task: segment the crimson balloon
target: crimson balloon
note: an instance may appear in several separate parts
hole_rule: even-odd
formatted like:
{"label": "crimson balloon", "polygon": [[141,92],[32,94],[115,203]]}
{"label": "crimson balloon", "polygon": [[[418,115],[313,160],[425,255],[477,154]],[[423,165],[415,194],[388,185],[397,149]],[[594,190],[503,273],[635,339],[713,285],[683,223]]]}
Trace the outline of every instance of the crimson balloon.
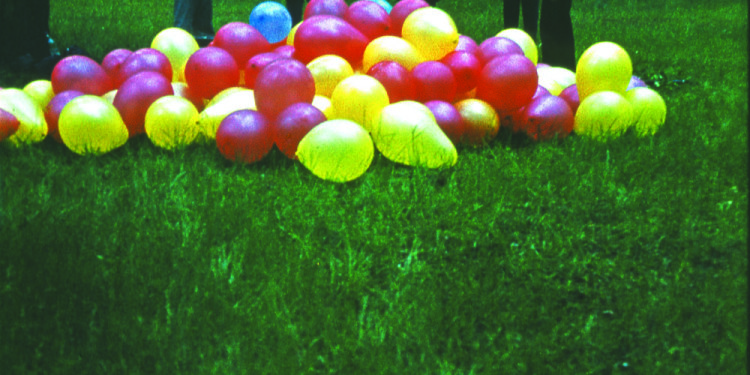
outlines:
{"label": "crimson balloon", "polygon": [[77,97],[84,95],[82,92],[74,90],[68,90],[55,95],[48,104],[45,109],[44,112],[45,119],[48,125],[48,135],[50,136],[59,143],[63,143],[59,133],[58,123],[59,117],[64,107],[72,100]]}
{"label": "crimson balloon", "polygon": [[185,69],[185,78],[188,85],[197,95],[205,99],[209,99],[225,89],[239,84],[239,67],[230,53],[218,47],[206,47],[200,49],[191,55],[186,64]]}
{"label": "crimson balloon", "polygon": [[127,79],[120,87],[115,96],[113,104],[120,114],[128,130],[129,136],[131,137],[145,132],[144,126],[146,113],[150,105],[155,101],[161,97],[175,94],[170,82],[161,74],[150,71],[146,71],[137,74]]}
{"label": "crimson balloon", "polygon": [[483,67],[477,86],[476,97],[488,103],[499,112],[505,112],[522,107],[530,102],[538,86],[538,77],[535,64],[522,54],[512,54],[494,58]]}
{"label": "crimson balloon", "polygon": [[284,57],[275,52],[267,52],[265,53],[261,53],[250,58],[245,66],[244,74],[245,86],[251,89],[255,88],[254,87],[257,76],[263,68],[272,62],[279,59]]}
{"label": "crimson balloon", "polygon": [[445,101],[436,100],[426,102],[425,104],[433,114],[438,124],[443,131],[454,144],[456,146],[462,143],[466,133],[467,127],[463,120],[460,113],[454,105]]}
{"label": "crimson balloon", "polygon": [[264,36],[256,29],[248,23],[240,22],[231,22],[221,27],[216,33],[214,40],[214,46],[224,49],[232,55],[238,67],[244,66],[250,58],[260,53],[266,52],[270,51],[271,46]]}
{"label": "crimson balloon", "polygon": [[367,74],[378,80],[385,88],[389,98],[390,103],[395,103],[404,100],[414,100],[416,97],[416,88],[414,80],[409,70],[397,62],[393,61],[382,61],[372,66],[368,71]]}
{"label": "crimson balloon", "polygon": [[127,49],[115,49],[107,54],[102,61],[102,66],[108,74],[113,83],[114,87],[118,87],[121,82],[117,83],[119,79],[120,73],[120,68],[122,65],[133,52]]}
{"label": "crimson balloon", "polygon": [[574,124],[574,116],[565,100],[553,95],[541,96],[531,102],[524,110],[522,121],[525,132],[532,138],[536,140],[544,140],[556,137],[563,138],[572,132]]}
{"label": "crimson balloon", "polygon": [[0,142],[11,136],[19,129],[20,123],[18,119],[11,113],[0,108]]}
{"label": "crimson balloon", "polygon": [[358,0],[350,5],[343,18],[360,31],[368,38],[372,40],[385,35],[391,35],[391,18],[384,8],[373,1],[367,0]]}
{"label": "crimson balloon", "polygon": [[492,37],[485,40],[479,45],[479,52],[477,55],[483,65],[487,63],[496,57],[514,54],[524,55],[523,49],[514,41],[508,38],[495,36],[497,37]]}
{"label": "crimson balloon", "polygon": [[312,74],[306,66],[297,60],[284,58],[272,62],[260,71],[255,82],[255,96],[257,109],[270,120],[274,122],[278,114],[291,105],[298,102],[312,103],[315,93],[315,83]]}
{"label": "crimson balloon", "polygon": [[172,81],[173,70],[170,61],[164,53],[158,50],[151,48],[142,48],[132,53],[120,66],[118,78],[115,82],[116,87],[118,87],[129,78],[141,72],[148,71],[156,72],[164,76],[168,81]]}
{"label": "crimson balloon", "polygon": [[253,163],[260,160],[268,154],[273,146],[272,128],[265,116],[258,112],[253,110],[246,109],[237,111],[224,118],[218,128],[216,135],[217,146],[221,154],[227,159],[235,162],[244,163]]}
{"label": "crimson balloon", "polygon": [[281,112],[274,123],[274,142],[280,151],[285,154],[288,158],[297,160],[296,152],[300,141],[310,130],[319,124],[327,120],[326,116],[317,108],[311,104],[300,102],[291,105]]}
{"label": "crimson balloon", "polygon": [[368,38],[344,19],[328,15],[311,16],[299,25],[294,37],[295,57],[303,62],[307,63],[320,56],[330,54],[338,55],[345,59],[353,66],[358,65],[361,61],[366,47],[369,42]]}
{"label": "crimson balloon", "polygon": [[457,91],[457,85],[456,80],[450,68],[440,61],[426,61],[419,64],[412,69],[411,74],[414,80],[416,91],[416,101],[425,102],[432,100],[441,100],[449,102],[454,101]]}
{"label": "crimson balloon", "polygon": [[303,17],[306,20],[317,15],[329,15],[341,18],[343,18],[348,8],[347,4],[342,0],[310,0],[305,9]]}
{"label": "crimson balloon", "polygon": [[71,90],[77,90],[89,95],[102,96],[113,88],[112,82],[109,76],[102,66],[92,59],[88,57],[79,55],[73,55],[64,58],[57,63],[54,68],[51,77],[51,84],[55,93]]}
{"label": "crimson balloon", "polygon": [[464,93],[473,89],[476,87],[478,78],[482,69],[482,65],[477,56],[472,53],[464,51],[453,51],[440,60],[443,63],[451,69],[456,80],[457,88],[456,90],[458,94]]}
{"label": "crimson balloon", "polygon": [[576,84],[573,84],[564,89],[559,95],[560,98],[564,99],[569,106],[574,115],[575,115],[580,104],[580,101]]}

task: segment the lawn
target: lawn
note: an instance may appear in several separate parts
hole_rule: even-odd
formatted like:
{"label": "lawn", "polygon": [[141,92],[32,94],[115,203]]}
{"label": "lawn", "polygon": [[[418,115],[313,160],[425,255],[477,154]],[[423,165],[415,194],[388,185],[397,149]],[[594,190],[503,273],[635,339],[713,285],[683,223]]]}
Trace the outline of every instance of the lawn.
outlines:
{"label": "lawn", "polygon": [[[101,157],[81,157],[51,140],[23,149],[0,148],[0,367],[8,374],[747,374],[748,87],[747,2],[674,0],[575,0],[573,14],[577,56],[596,41],[615,41],[630,53],[636,74],[656,84],[668,107],[667,122],[655,136],[641,139],[630,133],[605,144],[577,136],[538,144],[503,130],[489,148],[460,148],[458,165],[439,171],[400,166],[377,154],[366,175],[345,185],[325,182],[275,150],[258,165],[234,165],[223,158],[215,146],[197,145],[175,153],[158,149],[145,137],[130,140],[125,146]],[[77,0],[52,3],[51,33],[62,46],[78,44],[99,60],[112,48],[145,48],[158,31],[171,25],[172,1],[127,1]],[[437,5],[453,16],[460,31],[480,41],[502,30],[501,2],[486,0],[443,0]],[[245,21],[255,2],[214,1],[216,27],[232,21]],[[36,77],[0,70],[0,87],[21,87]]]}

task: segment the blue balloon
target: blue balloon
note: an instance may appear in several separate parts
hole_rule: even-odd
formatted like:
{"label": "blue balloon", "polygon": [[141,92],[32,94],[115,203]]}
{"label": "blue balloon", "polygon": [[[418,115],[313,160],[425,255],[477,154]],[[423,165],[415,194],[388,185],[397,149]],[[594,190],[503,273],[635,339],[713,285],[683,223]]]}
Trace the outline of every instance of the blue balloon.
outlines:
{"label": "blue balloon", "polygon": [[369,0],[376,3],[382,7],[386,10],[386,12],[390,14],[392,9],[392,5],[387,1],[385,0]]}
{"label": "blue balloon", "polygon": [[249,24],[255,28],[267,39],[269,43],[276,43],[285,39],[288,35],[292,27],[292,22],[290,14],[284,5],[274,1],[266,1],[257,5],[251,12],[249,19]]}

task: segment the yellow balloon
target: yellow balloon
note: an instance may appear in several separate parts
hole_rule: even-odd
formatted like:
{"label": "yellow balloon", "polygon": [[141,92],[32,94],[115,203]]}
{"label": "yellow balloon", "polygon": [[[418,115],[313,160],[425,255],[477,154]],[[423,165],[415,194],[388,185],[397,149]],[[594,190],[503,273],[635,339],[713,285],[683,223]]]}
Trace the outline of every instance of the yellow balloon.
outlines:
{"label": "yellow balloon", "polygon": [[43,110],[37,102],[28,93],[16,88],[7,88],[0,91],[0,108],[14,115],[19,122],[19,129],[4,141],[7,142],[13,146],[18,147],[29,144],[41,142],[47,135],[48,129]]}
{"label": "yellow balloon", "polygon": [[158,50],[165,54],[172,65],[173,71],[173,81],[178,82],[185,82],[184,69],[186,63],[190,56],[199,49],[199,45],[193,36],[188,32],[182,29],[173,27],[163,30],[156,35],[151,44],[151,48]]}
{"label": "yellow balloon", "polygon": [[325,180],[337,182],[345,182],[353,180],[364,174],[369,167],[373,159],[374,151],[372,140],[367,131],[357,124],[349,120],[343,119],[336,119],[326,121],[314,127],[303,137],[298,146],[296,154],[301,163],[315,175]]}
{"label": "yellow balloon", "polygon": [[382,36],[371,41],[367,46],[363,54],[362,69],[365,73],[374,65],[383,61],[393,61],[397,62],[409,70],[425,60],[424,59],[414,45],[404,39],[394,36]]}
{"label": "yellow balloon", "polygon": [[334,119],[333,107],[330,98],[323,96],[315,95],[311,104],[315,107],[319,109],[325,115],[327,119]]}
{"label": "yellow balloon", "polygon": [[257,110],[255,103],[254,91],[249,89],[233,87],[225,90],[216,95],[207,105],[201,113],[198,121],[199,135],[198,139],[205,142],[213,141],[216,137],[216,133],[220,124],[227,116],[236,111],[246,109]]}
{"label": "yellow balloon", "polygon": [[468,98],[460,101],[454,104],[464,122],[467,129],[465,136],[466,143],[475,146],[483,146],[496,137],[499,130],[499,116],[493,107],[483,100],[472,98]]}
{"label": "yellow balloon", "polygon": [[37,80],[32,82],[31,82],[24,87],[23,91],[30,95],[38,104],[44,110],[55,94],[53,91],[51,81],[47,80]]}
{"label": "yellow balloon", "polygon": [[632,76],[632,62],[627,52],[620,46],[611,42],[599,42],[589,47],[582,55],[578,61],[576,69],[576,82],[580,100],[582,101],[588,96],[595,92],[602,91],[613,91],[622,94],[624,94]]}
{"label": "yellow balloon", "polygon": [[296,34],[297,29],[298,29],[302,22],[299,22],[299,23],[293,26],[290,31],[287,37],[286,44],[292,46],[294,46],[294,38]]}
{"label": "yellow balloon", "polygon": [[170,150],[178,148],[182,148],[191,144],[196,138],[198,134],[198,129],[197,122],[200,114],[191,102],[184,98],[176,96],[166,96],[158,99],[150,106],[145,115],[145,131],[150,140],[158,147]]}
{"label": "yellow balloon", "polygon": [[455,146],[440,128],[430,110],[422,103],[407,100],[388,105],[380,113],[377,119],[373,136],[377,148],[384,156],[392,161],[412,166],[418,166],[430,168],[443,168],[455,165],[458,157]]}
{"label": "yellow balloon", "polygon": [[581,102],[575,115],[574,124],[574,131],[579,134],[599,140],[606,140],[618,137],[626,131],[631,125],[633,117],[633,107],[621,94],[610,91],[599,91],[589,96]]}
{"label": "yellow balloon", "polygon": [[524,52],[524,55],[536,65],[538,62],[538,48],[532,37],[522,29],[514,28],[509,28],[504,30],[503,30],[494,36],[507,38],[517,43]]}
{"label": "yellow balloon", "polygon": [[336,85],[344,79],[354,74],[352,67],[346,60],[339,56],[335,55],[323,55],[311,61],[307,66],[314,78],[316,91],[316,95],[330,97]]}
{"label": "yellow balloon", "polygon": [[62,111],[59,118],[59,133],[64,144],[71,150],[80,155],[100,155],[108,152],[125,144],[129,136],[128,130],[116,108],[104,98],[91,95],[84,95],[74,99],[67,104]]}
{"label": "yellow balloon", "polygon": [[[576,83],[576,78],[575,73],[568,69],[561,67],[543,67],[537,69],[540,85],[542,81],[549,82],[554,82],[555,86],[559,86],[561,91],[570,86]],[[557,96],[560,92],[553,94]],[[549,88],[545,86],[548,90]]]}
{"label": "yellow balloon", "polygon": [[551,95],[558,96],[562,92],[564,88],[555,80],[552,77],[540,74],[539,73],[538,80],[538,85],[543,87],[549,91]]}
{"label": "yellow balloon", "polygon": [[424,58],[428,60],[438,60],[454,50],[457,46],[459,41],[459,34],[454,21],[449,14],[439,8],[429,7],[424,7],[413,11],[404,21],[402,29],[402,37],[414,45]]}
{"label": "yellow balloon", "polygon": [[664,99],[655,91],[646,87],[637,87],[625,92],[625,98],[633,107],[633,112],[634,118],[633,125],[638,136],[654,135],[657,130],[664,124],[666,120],[667,108]]}
{"label": "yellow balloon", "polygon": [[331,96],[331,101],[335,118],[342,118],[351,120],[359,124],[367,130],[371,132],[371,123],[382,109],[389,104],[389,100],[387,92],[384,86],[376,79],[370,76],[358,74],[350,76],[339,83],[334,90]]}

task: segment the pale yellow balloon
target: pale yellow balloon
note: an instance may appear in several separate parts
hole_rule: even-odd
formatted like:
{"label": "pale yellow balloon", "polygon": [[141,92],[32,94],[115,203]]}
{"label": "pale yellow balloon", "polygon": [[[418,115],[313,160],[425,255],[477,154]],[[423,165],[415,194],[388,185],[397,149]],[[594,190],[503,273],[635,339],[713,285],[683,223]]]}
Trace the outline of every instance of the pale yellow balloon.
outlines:
{"label": "pale yellow balloon", "polygon": [[[552,81],[561,88],[560,91],[576,83],[576,78],[575,73],[568,69],[561,67],[542,67],[537,69],[537,71],[540,83],[543,81],[548,82]],[[560,92],[552,94],[557,96]],[[545,86],[548,90],[550,89]]]}
{"label": "pale yellow balloon", "polygon": [[170,150],[183,148],[191,144],[197,137],[199,130],[197,124],[199,117],[199,113],[193,104],[187,99],[177,96],[165,96],[156,100],[149,108],[146,113],[144,127],[147,135],[154,145],[158,147]]}
{"label": "pale yellow balloon", "polygon": [[298,146],[296,154],[301,163],[315,175],[322,179],[337,182],[345,182],[353,180],[364,174],[369,167],[374,157],[374,149],[372,141],[367,131],[354,122],[344,119],[335,119],[326,121],[314,127],[303,137]]}
{"label": "pale yellow balloon", "polygon": [[332,104],[330,98],[323,96],[315,95],[311,104],[322,112],[325,116],[329,120],[334,118],[334,113]]}
{"label": "pale yellow balloon", "polygon": [[313,76],[315,83],[316,95],[330,97],[338,83],[350,76],[354,74],[352,67],[346,60],[339,56],[335,55],[323,55],[313,60],[306,65]]}
{"label": "pale yellow balloon", "polygon": [[286,44],[292,46],[294,46],[294,39],[297,30],[302,23],[303,22],[299,22],[299,23],[293,26],[290,31],[287,37]]}
{"label": "pale yellow balloon", "polygon": [[23,91],[30,95],[39,105],[43,109],[45,109],[50,101],[51,101],[55,94],[52,87],[51,81],[47,80],[38,80],[31,82],[24,87]]}
{"label": "pale yellow balloon", "polygon": [[184,69],[186,63],[190,56],[199,49],[199,45],[193,36],[188,32],[180,28],[173,27],[162,30],[155,36],[151,44],[151,48],[158,50],[165,54],[172,65],[173,71],[173,81],[178,82],[185,82]]}
{"label": "pale yellow balloon", "polygon": [[255,102],[254,91],[249,89],[236,87],[227,89],[219,93],[209,102],[201,113],[198,122],[199,133],[198,140],[205,142],[213,141],[216,137],[216,133],[220,124],[227,116],[236,111],[246,109],[257,110]]}
{"label": "pale yellow balloon", "polygon": [[116,89],[114,89],[104,94],[102,97],[103,98],[109,102],[113,104],[115,96],[116,96],[118,90]]}
{"label": "pale yellow balloon", "polygon": [[394,36],[382,36],[371,41],[367,46],[363,54],[362,69],[365,73],[374,65],[383,61],[393,61],[397,62],[409,70],[410,70],[420,63],[426,61],[413,44],[402,38]]}
{"label": "pale yellow balloon", "polygon": [[37,102],[28,94],[22,90],[15,88],[0,89],[0,108],[14,115],[19,122],[19,126],[18,130],[4,141],[15,147],[41,142],[46,137],[48,130],[47,123],[44,116],[43,110]]}
{"label": "pale yellow balloon", "polygon": [[510,28],[503,30],[494,36],[503,37],[512,40],[520,46],[524,53],[524,55],[536,65],[538,62],[538,48],[532,37],[522,29],[514,28]]}
{"label": "pale yellow balloon", "polygon": [[543,87],[549,91],[551,95],[558,96],[562,92],[564,88],[555,80],[551,77],[542,75],[540,74],[538,77],[538,85]]}
{"label": "pale yellow balloon", "polygon": [[80,155],[100,155],[108,152],[125,144],[129,137],[128,130],[116,108],[102,97],[90,95],[84,95],[75,98],[66,105],[59,116],[59,134],[64,144],[72,151]]}
{"label": "pale yellow balloon", "polygon": [[454,21],[449,14],[438,8],[430,7],[418,8],[406,17],[402,27],[402,37],[414,45],[424,58],[428,60],[438,60],[454,50],[458,46],[459,38],[459,34]]}
{"label": "pale yellow balloon", "polygon": [[333,108],[334,117],[348,119],[363,126],[366,130],[371,131],[371,123],[382,109],[389,104],[389,100],[387,92],[384,86],[376,79],[370,76],[358,74],[350,76],[339,83],[334,90],[331,97],[331,101]]}
{"label": "pale yellow balloon", "polygon": [[636,134],[641,137],[648,135],[654,135],[666,121],[667,110],[666,103],[659,93],[647,87],[638,87],[626,91],[625,98],[633,107],[633,115],[634,117],[633,124]]}
{"label": "pale yellow balloon", "polygon": [[574,131],[578,134],[603,141],[618,137],[624,133],[631,125],[633,121],[633,106],[620,93],[609,91],[600,91],[592,94],[582,101],[576,112],[574,122]]}
{"label": "pale yellow balloon", "polygon": [[632,62],[627,52],[620,46],[611,42],[599,42],[588,48],[581,56],[578,61],[576,69],[576,82],[580,100],[584,100],[587,96],[599,91],[613,91],[624,95],[625,92],[632,76]]}

